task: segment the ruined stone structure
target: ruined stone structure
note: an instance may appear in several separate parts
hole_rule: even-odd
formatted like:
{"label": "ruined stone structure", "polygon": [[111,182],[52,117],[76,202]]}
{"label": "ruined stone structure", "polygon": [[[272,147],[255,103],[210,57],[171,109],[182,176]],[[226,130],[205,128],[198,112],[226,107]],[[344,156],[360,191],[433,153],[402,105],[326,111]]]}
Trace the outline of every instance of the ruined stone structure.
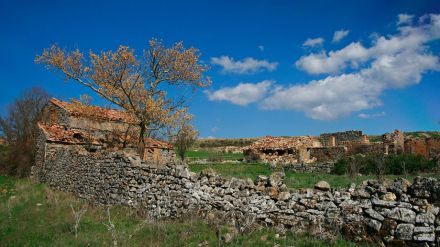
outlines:
{"label": "ruined stone structure", "polygon": [[[295,137],[274,137],[268,136],[257,141],[251,145],[244,148],[245,157],[251,157],[258,156],[260,162],[285,165],[289,165],[293,170],[300,171],[326,171],[330,172],[329,165],[325,163],[331,163],[337,160],[353,150],[360,145],[370,145],[367,136],[363,135],[361,131],[349,131],[343,132],[321,134],[320,137],[305,136]],[[298,166],[305,163],[315,165],[304,166]]]}
{"label": "ruined stone structure", "polygon": [[[102,107],[84,105],[78,102],[66,102],[55,99],[51,99],[48,104],[43,110],[41,121],[38,123],[37,152],[37,158],[36,162],[44,164],[52,147],[66,147],[70,145],[76,146],[84,152],[91,154],[99,150],[104,150],[114,151],[121,150],[128,153],[137,153],[138,149],[139,127],[135,119],[131,116],[122,111],[100,108]],[[168,163],[173,161],[175,157],[173,146],[167,143],[149,138],[145,138],[143,152],[144,156],[143,159],[152,162],[162,164]]]}
{"label": "ruined stone structure", "polygon": [[188,171],[186,166],[172,163],[164,165],[146,163],[136,156],[131,156],[123,152],[110,152],[104,149],[91,153],[85,151],[80,145],[47,145],[45,163],[39,162],[33,169],[33,180],[46,183],[53,188],[70,192],[89,201],[105,204],[125,204],[142,209],[157,218],[174,218],[196,212],[210,219],[223,217],[240,230],[250,226],[274,227],[281,232],[289,231],[302,232],[328,239],[332,239],[340,233],[349,239],[375,241],[393,246],[422,245],[434,246],[438,237],[440,217],[438,204],[440,200],[440,181],[430,178],[416,178],[413,184],[403,179],[385,182],[367,181],[358,187],[336,190],[317,185],[318,190],[312,189],[295,190],[287,188],[283,181],[284,173],[273,173],[270,177],[259,176],[254,180],[227,179],[208,171],[197,174]]}
{"label": "ruined stone structure", "polygon": [[440,138],[413,138],[405,140],[405,152],[423,156],[427,159],[432,158],[440,158]]}
{"label": "ruined stone structure", "polygon": [[251,145],[243,149],[245,156],[257,155],[261,162],[280,164],[312,163],[316,161],[316,158],[311,156],[309,149],[313,147],[320,147],[321,144],[318,138],[309,136],[291,137],[274,137],[268,136],[255,142]]}
{"label": "ruined stone structure", "polygon": [[403,132],[399,131],[400,130],[395,130],[395,131],[391,133],[387,133],[383,135],[382,134],[382,139],[384,147],[384,153],[387,154],[400,154],[404,153],[405,147],[404,148],[405,142],[405,138]]}
{"label": "ruined stone structure", "polygon": [[[331,164],[344,156],[348,156],[358,154],[370,154],[374,153],[393,154],[408,154],[421,155],[427,159],[440,159],[440,138],[405,138],[403,132],[396,130],[393,132],[382,135],[382,141],[378,142],[370,142],[367,136],[360,131],[352,131],[321,134],[319,138],[310,136],[302,137],[266,137],[243,149],[247,160],[257,157],[260,162],[275,164],[286,166],[295,171],[322,172],[331,172]],[[308,163],[308,167],[303,165]]]}

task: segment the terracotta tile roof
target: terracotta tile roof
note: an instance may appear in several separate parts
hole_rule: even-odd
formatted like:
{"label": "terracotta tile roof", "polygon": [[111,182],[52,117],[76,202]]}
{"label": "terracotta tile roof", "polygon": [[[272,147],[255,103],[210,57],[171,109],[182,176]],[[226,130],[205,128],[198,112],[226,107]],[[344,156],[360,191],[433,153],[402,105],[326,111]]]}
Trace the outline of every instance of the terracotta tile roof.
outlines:
{"label": "terracotta tile roof", "polygon": [[[39,122],[38,125],[40,129],[44,131],[47,141],[65,143],[72,144],[76,144],[80,145],[85,144],[102,145],[109,141],[109,140],[100,139],[93,136],[83,130],[77,129],[67,128],[63,126],[57,125],[47,125],[43,123]],[[150,138],[145,138],[145,147],[148,148],[173,149],[174,147],[172,144],[162,141]],[[115,138],[110,141],[116,141],[121,144],[124,142],[124,138],[113,133],[112,137]],[[134,137],[128,137],[127,143],[137,143],[138,138]]]}
{"label": "terracotta tile roof", "polygon": [[76,116],[103,120],[123,122],[135,124],[137,122],[135,117],[123,111],[112,109],[106,109],[101,107],[95,106],[84,105],[79,102],[67,102],[58,100],[58,99],[53,98],[49,101],[53,104],[63,109],[71,115]]}
{"label": "terracotta tile roof", "polygon": [[145,141],[145,147],[150,148],[154,148],[169,149],[173,149],[174,147],[173,145],[167,142],[162,141],[150,138],[146,138]]}
{"label": "terracotta tile roof", "polygon": [[286,137],[277,137],[267,136],[263,138],[258,140],[251,145],[244,148],[246,149],[269,150],[269,149],[274,150],[283,150],[295,148],[300,147],[313,147],[320,146],[319,138],[310,136]]}
{"label": "terracotta tile roof", "polygon": [[39,128],[45,133],[47,140],[47,141],[67,143],[76,144],[85,144],[86,142],[85,137],[88,137],[89,143],[90,141],[92,144],[96,144],[100,145],[98,141],[89,136],[83,131],[76,129],[68,129],[65,127],[58,125],[46,125],[42,123],[38,123]]}

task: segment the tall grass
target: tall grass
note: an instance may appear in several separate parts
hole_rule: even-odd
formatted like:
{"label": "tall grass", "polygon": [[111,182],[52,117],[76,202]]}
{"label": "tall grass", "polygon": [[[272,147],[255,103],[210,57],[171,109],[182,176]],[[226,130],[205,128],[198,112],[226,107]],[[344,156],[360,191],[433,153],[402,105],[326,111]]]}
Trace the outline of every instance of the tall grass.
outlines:
{"label": "tall grass", "polygon": [[[106,226],[110,222],[105,206],[93,205],[78,199],[70,194],[51,190],[42,184],[34,184],[25,179],[19,180],[4,177],[0,177],[0,246],[114,246],[114,238]],[[114,225],[115,238],[118,246],[272,246],[356,246],[355,244],[339,239],[333,242],[324,241],[308,236],[300,236],[290,233],[283,237],[278,237],[273,229],[267,229],[257,230],[247,235],[238,235],[229,243],[222,242],[218,237],[218,226],[213,226],[208,224],[194,215],[177,220],[170,220],[158,221],[145,216],[142,210],[138,210],[121,206],[112,206],[109,211],[111,221]],[[78,225],[77,234],[75,234],[75,217],[71,209],[87,208]]]}

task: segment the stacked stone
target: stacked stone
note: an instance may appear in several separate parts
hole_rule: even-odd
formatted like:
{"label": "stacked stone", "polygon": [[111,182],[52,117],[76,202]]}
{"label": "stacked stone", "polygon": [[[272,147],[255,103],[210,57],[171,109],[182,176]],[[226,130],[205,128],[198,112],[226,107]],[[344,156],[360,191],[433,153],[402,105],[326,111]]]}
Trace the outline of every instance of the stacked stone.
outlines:
{"label": "stacked stone", "polygon": [[214,219],[221,215],[228,220],[231,225],[240,229],[248,225],[274,227],[281,232],[289,230],[297,232],[307,232],[330,240],[340,233],[354,241],[374,241],[389,245],[435,245],[440,232],[440,222],[439,209],[436,205],[440,199],[440,181],[432,178],[416,178],[413,184],[403,179],[381,182],[370,180],[348,189],[331,189],[327,182],[319,182],[314,189],[292,190],[283,183],[284,173],[276,172],[269,176],[258,176],[255,180],[227,179],[209,170],[197,174],[189,171],[185,165],[171,164],[160,166],[144,163],[138,156],[127,156],[122,153],[111,153],[104,151],[90,153],[79,150],[77,146],[48,145],[45,166],[34,167],[35,180],[46,183],[53,188],[73,193],[82,198],[101,204],[124,204],[143,210],[153,217],[162,218],[175,218],[196,212]]}

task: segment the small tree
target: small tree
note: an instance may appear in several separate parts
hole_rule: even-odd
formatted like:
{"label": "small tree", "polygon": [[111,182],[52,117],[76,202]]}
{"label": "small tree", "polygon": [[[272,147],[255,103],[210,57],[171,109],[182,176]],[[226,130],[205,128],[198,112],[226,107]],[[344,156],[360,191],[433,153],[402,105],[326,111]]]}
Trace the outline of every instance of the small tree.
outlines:
{"label": "small tree", "polygon": [[381,152],[376,152],[372,154],[371,159],[373,166],[374,172],[378,180],[383,180],[383,177],[385,174],[386,169],[385,154]]}
{"label": "small tree", "polygon": [[[199,62],[200,52],[194,48],[185,49],[181,41],[168,48],[160,41],[151,38],[148,47],[139,58],[133,50],[126,46],[120,46],[116,52],[109,51],[98,54],[91,51],[87,55],[79,50],[68,52],[53,44],[49,49],[45,49],[42,54],[36,57],[35,62],[45,64],[48,69],[61,72],[67,80],[73,80],[87,87],[112,103],[126,110],[137,122],[139,126],[139,144],[144,144],[145,137],[154,132],[178,127],[179,121],[187,112],[185,102],[189,93],[193,93],[197,88],[209,86],[211,82],[210,78],[205,76],[208,66]],[[171,88],[175,89],[171,96],[167,95]]]}
{"label": "small tree", "polygon": [[347,172],[351,180],[353,181],[354,179],[359,173],[362,167],[364,161],[363,160],[363,156],[358,154],[359,155],[354,155],[354,156],[350,158],[347,169]]}
{"label": "small tree", "polygon": [[193,127],[190,123],[192,116],[188,115],[187,114],[180,122],[180,126],[175,137],[175,146],[177,150],[178,155],[181,159],[183,162],[185,159],[185,155],[187,151],[195,141],[198,135],[197,131],[193,129]]}
{"label": "small tree", "polygon": [[6,117],[0,117],[0,135],[5,138],[7,145],[5,154],[1,155],[0,166],[0,170],[10,175],[22,177],[28,175],[30,171],[30,167],[33,165],[35,152],[35,148],[36,130],[35,125],[39,118],[42,109],[49,99],[50,98],[47,92],[40,88],[33,88],[23,92],[21,96],[17,99],[9,106]]}

